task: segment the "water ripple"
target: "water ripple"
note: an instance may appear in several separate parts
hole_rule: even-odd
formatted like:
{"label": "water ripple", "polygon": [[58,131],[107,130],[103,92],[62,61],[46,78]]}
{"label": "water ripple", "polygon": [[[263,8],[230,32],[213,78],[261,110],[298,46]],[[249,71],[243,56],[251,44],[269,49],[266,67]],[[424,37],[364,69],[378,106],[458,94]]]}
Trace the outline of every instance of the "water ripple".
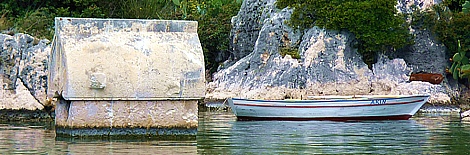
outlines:
{"label": "water ripple", "polygon": [[296,153],[347,154],[362,154],[366,153],[377,154],[434,154],[438,152],[443,153],[467,153],[469,149],[461,146],[468,146],[470,142],[466,141],[470,134],[468,124],[462,123],[458,120],[458,115],[444,114],[446,115],[435,114],[426,114],[418,115],[409,120],[395,121],[374,121],[352,122],[314,121],[236,121],[235,117],[229,112],[217,112],[200,112],[200,123],[197,141],[198,145],[198,152],[202,154],[273,154]]}

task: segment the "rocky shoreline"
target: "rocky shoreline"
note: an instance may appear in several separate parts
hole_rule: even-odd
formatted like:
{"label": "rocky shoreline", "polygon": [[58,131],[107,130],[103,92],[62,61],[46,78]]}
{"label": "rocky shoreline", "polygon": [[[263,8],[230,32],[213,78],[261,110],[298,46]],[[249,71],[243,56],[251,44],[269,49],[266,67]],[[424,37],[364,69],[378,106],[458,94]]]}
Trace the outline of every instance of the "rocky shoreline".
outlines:
{"label": "rocky shoreline", "polygon": [[[414,38],[415,44],[393,52],[378,52],[377,62],[369,66],[365,64],[354,46],[355,41],[354,35],[346,31],[336,31],[315,27],[301,31],[294,29],[287,24],[291,17],[292,12],[291,8],[276,8],[276,0],[261,1],[251,0],[245,0],[238,15],[232,19],[233,26],[231,36],[233,50],[231,58],[225,62],[213,76],[212,81],[207,84],[206,100],[222,100],[229,97],[235,97],[264,99],[305,98],[305,96],[328,95],[395,95],[430,94],[429,105],[457,106],[465,110],[470,109],[467,105],[470,94],[467,87],[448,75],[445,71],[449,64],[445,46],[434,37],[430,31],[418,25],[409,29]],[[421,0],[413,0],[411,1],[399,1],[395,7],[401,12],[412,13],[410,6],[420,6],[416,9],[424,10],[439,2],[426,1],[426,5],[419,5],[425,2]],[[432,83],[414,78],[411,78],[418,73],[423,73],[431,75],[438,75],[439,81]],[[299,56],[284,55],[280,54],[287,46],[291,52],[297,52]]]}
{"label": "rocky shoreline", "polygon": [[[364,63],[360,55],[354,47],[355,40],[354,35],[346,31],[334,31],[316,27],[301,31],[293,29],[286,23],[290,18],[292,10],[288,8],[276,8],[275,0],[260,1],[256,0],[244,0],[239,14],[232,19],[231,46],[231,57],[212,75],[212,81],[206,84],[206,97],[205,102],[223,101],[229,97],[262,98],[272,99],[295,98],[301,98],[310,95],[354,95],[358,94],[385,95],[431,94],[431,98],[424,111],[435,111],[436,108],[426,109],[430,107],[453,107],[459,107],[463,111],[470,110],[470,92],[467,86],[460,83],[445,73],[446,67],[449,67],[448,55],[446,55],[446,47],[435,38],[430,31],[419,27],[410,28],[415,44],[392,53],[388,52],[378,53],[377,62],[370,67]],[[47,118],[41,112],[47,100],[46,96],[48,77],[48,53],[52,48],[49,40],[39,40],[27,34],[16,34],[12,35],[0,34],[0,101],[0,115],[3,120],[16,120],[12,117],[38,119]],[[442,75],[443,80],[438,84],[420,81],[415,81],[410,78],[411,74],[421,72],[437,74]],[[424,0],[413,0],[409,1],[400,1],[396,7],[400,11],[411,11],[410,5],[423,4]],[[281,55],[280,52],[287,49],[293,52],[297,52],[300,58],[289,55]],[[437,2],[433,2],[419,8],[423,10]],[[17,113],[28,113],[23,116]]]}
{"label": "rocky shoreline", "polygon": [[49,113],[42,110],[38,110],[18,109],[14,109],[16,110],[10,109],[0,109],[0,122],[45,122],[54,121],[54,113]]}
{"label": "rocky shoreline", "polygon": [[[14,109],[0,109],[0,122],[47,122],[54,121],[55,116],[54,112],[49,113],[45,111],[41,110],[36,110],[18,109],[12,110]],[[427,103],[418,111],[421,113],[465,113],[458,105],[448,104],[433,104]],[[222,107],[224,100],[207,100],[203,102],[205,103],[200,103],[199,108],[201,110],[205,110],[209,109],[214,110],[227,110],[227,107]]]}

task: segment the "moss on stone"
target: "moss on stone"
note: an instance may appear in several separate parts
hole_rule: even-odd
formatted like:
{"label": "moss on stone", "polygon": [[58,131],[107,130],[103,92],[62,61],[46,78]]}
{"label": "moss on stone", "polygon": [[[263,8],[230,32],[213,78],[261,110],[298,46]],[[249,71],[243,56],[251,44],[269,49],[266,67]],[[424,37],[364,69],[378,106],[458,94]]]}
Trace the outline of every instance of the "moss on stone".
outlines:
{"label": "moss on stone", "polygon": [[296,59],[300,59],[301,57],[299,53],[298,49],[286,47],[282,47],[279,52],[282,57],[286,57],[284,56],[289,55],[293,58]]}

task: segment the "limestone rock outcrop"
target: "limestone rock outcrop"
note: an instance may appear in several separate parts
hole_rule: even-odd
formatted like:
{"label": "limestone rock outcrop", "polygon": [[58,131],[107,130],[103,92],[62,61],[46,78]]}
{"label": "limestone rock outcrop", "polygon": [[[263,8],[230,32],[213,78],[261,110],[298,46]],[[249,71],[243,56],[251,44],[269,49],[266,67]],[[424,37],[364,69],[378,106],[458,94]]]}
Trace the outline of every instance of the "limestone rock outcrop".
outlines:
{"label": "limestone rock outcrop", "polygon": [[[233,55],[218,72],[213,75],[213,82],[209,83],[206,98],[213,99],[223,99],[229,97],[260,98],[265,99],[302,98],[312,95],[338,95],[371,94],[391,95],[408,94],[431,94],[430,102],[443,103],[450,102],[452,91],[459,85],[452,85],[447,81],[437,85],[418,81],[409,81],[410,73],[419,72],[444,73],[447,62],[445,52],[445,47],[433,38],[429,31],[410,28],[411,33],[415,36],[415,45],[401,49],[395,53],[380,53],[371,70],[362,60],[361,56],[353,46],[355,41],[353,34],[345,31],[335,31],[314,27],[304,31],[295,30],[286,24],[292,14],[292,10],[288,8],[276,8],[274,0],[263,1],[253,0],[245,0],[240,12],[233,20],[232,39]],[[414,1],[400,1],[396,7],[400,12],[407,12],[412,5],[419,5],[420,10],[439,2],[424,0],[416,0]],[[289,55],[283,56],[279,53],[284,48],[299,52],[301,59],[294,59]]]}
{"label": "limestone rock outcrop", "polygon": [[0,34],[0,83],[2,87],[0,89],[0,109],[25,109],[32,110],[43,109],[42,102],[46,101],[48,54],[50,50],[49,40],[39,40],[27,34],[16,34],[12,36],[4,34]]}

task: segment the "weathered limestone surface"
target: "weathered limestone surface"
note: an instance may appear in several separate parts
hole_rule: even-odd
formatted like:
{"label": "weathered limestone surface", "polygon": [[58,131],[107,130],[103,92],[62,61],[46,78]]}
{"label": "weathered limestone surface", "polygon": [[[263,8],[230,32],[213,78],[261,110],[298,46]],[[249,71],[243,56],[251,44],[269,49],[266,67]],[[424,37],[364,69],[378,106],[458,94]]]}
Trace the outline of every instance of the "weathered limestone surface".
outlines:
{"label": "weathered limestone surface", "polygon": [[40,104],[45,101],[46,97],[47,79],[47,65],[48,53],[50,50],[50,46],[48,46],[49,40],[38,40],[26,34],[17,34],[13,36],[4,34],[0,34],[0,85],[2,86],[0,89],[0,109],[25,109],[32,110],[41,109],[44,107]]}
{"label": "weathered limestone surface", "polygon": [[[197,101],[63,101],[56,106],[56,128],[64,128],[73,130],[90,129],[106,129],[110,130],[100,135],[167,135],[176,134],[174,133],[161,133],[162,130],[172,129],[176,130],[180,129],[185,130],[197,130],[198,122],[198,112]],[[73,136],[94,135],[94,133],[88,132],[84,132]],[[133,133],[121,133],[121,129],[125,129]],[[59,129],[58,132],[66,132]],[[113,128],[120,130],[113,131]],[[66,135],[71,133],[62,133]],[[184,133],[187,134],[195,134],[193,133]]]}
{"label": "weathered limestone surface", "polygon": [[64,102],[56,106],[56,126],[72,128],[106,128],[111,126],[117,128],[197,128],[198,120],[198,114],[197,101],[69,101],[69,103]]}
{"label": "weathered limestone surface", "polygon": [[[370,70],[353,47],[354,37],[349,32],[327,30],[316,27],[300,32],[294,30],[284,23],[289,20],[292,10],[275,8],[275,0],[265,1],[245,0],[240,12],[233,20],[232,40],[234,57],[239,59],[232,59],[213,76],[214,81],[208,84],[208,91],[206,98],[222,99],[228,97],[234,97],[281,99],[287,97],[303,98],[308,95],[341,95],[364,94],[419,94],[428,93],[432,95],[430,102],[437,102],[441,103],[450,102],[451,95],[455,94],[456,84],[452,85],[445,82],[439,85],[435,85],[425,82],[409,81],[410,73],[422,71],[436,73],[444,73],[446,64],[445,47],[434,39],[428,31],[411,30],[416,37],[416,45],[403,49],[399,54],[379,54],[378,61]],[[407,11],[412,4],[419,4],[421,9],[428,7],[428,3],[436,3],[433,1],[400,1],[396,8],[401,11]],[[289,56],[282,57],[279,53],[280,47],[292,47],[298,49],[302,59],[293,59]],[[247,23],[257,23],[252,25],[260,28],[259,32],[255,30],[256,35],[251,36],[243,25]],[[259,11],[250,11],[257,7]],[[243,41],[237,38],[245,38]],[[246,52],[253,48],[252,52]]]}
{"label": "weathered limestone surface", "polygon": [[[394,57],[402,58],[406,61],[407,65],[411,67],[414,72],[420,72],[437,73],[445,75],[445,68],[448,64],[448,56],[446,56],[446,48],[443,44],[436,40],[429,30],[425,29],[422,25],[418,24],[414,24],[410,29],[411,34],[415,37],[414,40],[415,41],[414,45],[400,49],[399,51],[388,54]],[[413,13],[413,6],[420,10],[424,10],[429,8],[433,5],[443,2],[440,0],[398,0],[398,5],[396,6],[399,12],[406,13]],[[431,59],[433,63],[429,63]],[[408,18],[411,20],[411,17]]]}
{"label": "weathered limestone surface", "polygon": [[[233,49],[232,57],[234,60],[238,60],[249,54],[253,52],[253,47],[258,37],[260,29],[263,24],[263,20],[267,17],[263,17],[263,13],[258,12],[260,11],[264,11],[268,9],[263,9],[267,4],[271,5],[267,7],[272,7],[272,4],[267,1],[249,1],[251,2],[243,3],[241,7],[245,9],[240,9],[238,15],[232,18],[232,23],[233,27],[231,33],[232,34],[231,39],[232,40],[231,45]],[[245,20],[249,18],[251,20]]]}
{"label": "weathered limestone surface", "polygon": [[195,99],[204,97],[205,88],[204,63],[202,48],[197,35],[197,22],[191,21],[166,21],[152,20],[98,19],[56,18],[56,40],[53,53],[51,57],[51,75],[48,94],[60,93],[66,100],[150,100],[162,98],[191,98]]}
{"label": "weathered limestone surface", "polygon": [[[16,85],[14,90],[6,89],[0,89],[0,109],[12,109],[16,110],[23,109],[32,110],[43,109],[43,106],[32,96],[30,91],[25,87],[21,81],[22,80],[17,80]],[[0,85],[7,85],[1,81],[0,80]]]}
{"label": "weathered limestone surface", "polygon": [[51,56],[48,96],[60,95],[60,100],[56,107],[56,133],[75,136],[138,135],[193,135],[197,134],[198,118],[198,100],[203,98],[205,93],[204,59],[202,49],[197,33],[197,22],[191,21],[132,20],[124,19],[99,19],[63,18],[57,17],[56,22],[56,38]]}

